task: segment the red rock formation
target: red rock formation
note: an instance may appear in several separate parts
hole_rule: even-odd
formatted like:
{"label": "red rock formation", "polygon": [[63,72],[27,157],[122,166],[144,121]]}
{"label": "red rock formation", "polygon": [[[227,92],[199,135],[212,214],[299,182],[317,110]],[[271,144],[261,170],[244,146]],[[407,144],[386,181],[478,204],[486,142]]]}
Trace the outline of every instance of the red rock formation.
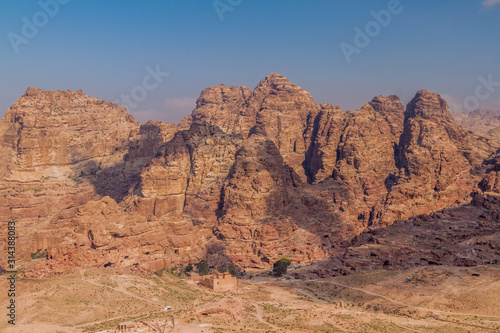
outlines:
{"label": "red rock formation", "polygon": [[197,101],[197,106],[193,112],[188,118],[193,121],[203,121],[218,127],[223,131],[230,134],[237,133],[241,134],[246,138],[250,130],[254,125],[256,113],[247,111],[248,102],[252,94],[251,90],[245,86],[239,87],[231,87],[223,85],[217,85],[203,90]]}
{"label": "red rock formation", "polygon": [[366,231],[357,237],[341,258],[342,264],[335,266],[335,272],[347,272],[355,270],[384,268],[391,269],[406,269],[411,267],[427,265],[446,265],[473,266],[487,264],[494,264],[499,262],[500,240],[500,198],[496,196],[485,197],[475,194],[471,204],[455,208],[450,208],[427,215],[419,215],[407,221],[400,221],[384,229],[374,229]]}
{"label": "red rock formation", "polygon": [[405,110],[396,96],[378,96],[358,110],[345,112],[328,104],[317,105],[309,94],[280,75],[271,74],[260,82],[254,90],[221,85],[203,90],[193,113],[178,126],[160,122],[137,123],[119,106],[75,92],[47,92],[31,87],[9,110],[0,123],[0,217],[19,221],[20,244],[24,252],[47,246],[52,261],[75,265],[80,264],[158,268],[166,265],[192,263],[203,257],[205,245],[216,238],[224,241],[230,257],[242,266],[265,267],[281,257],[286,257],[297,263],[305,263],[343,252],[351,239],[370,227],[384,227],[400,220],[469,202],[472,190],[499,193],[496,155],[492,155],[499,147],[494,140],[465,131],[452,120],[446,103],[438,94],[420,90]]}
{"label": "red rock formation", "polygon": [[[18,244],[20,253],[26,252],[34,245],[30,243],[34,232],[47,229],[50,224],[74,215],[78,206],[91,199],[100,198],[90,180],[86,177],[112,165],[119,164],[127,151],[127,143],[130,132],[140,125],[129,116],[124,108],[102,100],[89,97],[81,92],[61,91],[50,92],[35,88],[28,88],[23,96],[18,99],[5,114],[0,124],[0,154],[1,158],[0,177],[0,214],[2,221],[17,220],[17,231],[20,236]],[[5,233],[3,228],[0,237],[3,241]]]}
{"label": "red rock formation", "polygon": [[216,127],[203,122],[195,121],[189,130],[177,133],[174,138],[161,149],[161,157],[156,158],[143,170],[141,177],[140,192],[136,193],[147,199],[155,199],[155,215],[160,216],[168,212],[187,213],[199,224],[207,223],[214,226],[217,218],[216,213],[218,207],[223,183],[229,172],[242,139],[240,135],[226,134]]}
{"label": "red rock formation", "polygon": [[400,141],[400,157],[402,172],[388,197],[389,210],[393,210],[388,221],[438,210],[459,201],[466,200],[476,185],[479,179],[471,174],[472,166],[465,154],[469,149],[467,138],[468,134],[452,120],[447,104],[439,95],[425,90],[420,90],[408,105],[406,110],[404,127]]}
{"label": "red rock formation", "polygon": [[[152,124],[139,125],[126,111],[123,107],[85,95],[80,91],[46,91],[30,87],[26,92],[6,113],[0,123],[0,150],[1,154],[0,183],[0,214],[2,221],[15,220],[19,237],[18,248],[19,255],[36,251],[41,244],[53,250],[57,246],[52,239],[64,240],[68,223],[76,214],[79,206],[104,195],[110,195],[121,200],[133,183],[138,181],[142,165],[154,155],[160,144],[171,137],[172,126],[159,123],[154,124],[159,130],[148,130]],[[5,240],[3,231],[0,238]]]}
{"label": "red rock formation", "polygon": [[201,120],[218,127],[227,133],[239,133],[245,138],[251,135],[262,135],[272,140],[278,148],[286,163],[293,167],[302,179],[307,180],[302,164],[306,150],[309,144],[302,135],[306,129],[307,119],[318,112],[318,107],[309,93],[298,86],[293,84],[285,77],[276,73],[272,73],[261,81],[255,88],[253,92],[247,87],[229,87],[221,85],[203,90],[197,102],[197,107],[186,121]]}
{"label": "red rock formation", "polygon": [[305,156],[306,171],[310,182],[317,183],[327,178],[332,176],[337,160],[337,150],[347,119],[351,115],[344,113],[339,107],[333,107],[329,104],[320,105],[320,112],[314,117],[309,117],[306,133],[306,141],[310,142],[308,149]]}
{"label": "red rock formation", "polygon": [[500,151],[497,151],[497,153],[494,157],[490,159],[485,161],[486,166],[485,175],[479,184],[480,189],[485,192],[491,192],[500,194]]}
{"label": "red rock formation", "polygon": [[292,205],[290,190],[300,181],[293,169],[283,163],[283,159],[274,143],[270,140],[260,136],[253,136],[244,142],[241,149],[237,152],[235,162],[224,185],[223,191],[221,215],[218,225],[214,232],[218,238],[224,240],[228,246],[228,254],[242,265],[260,267],[263,262],[269,264],[283,257],[287,257],[298,263],[307,262],[323,258],[326,253],[321,248],[319,237],[299,227],[287,211]]}
{"label": "red rock formation", "polygon": [[[386,197],[391,188],[394,176],[398,171],[395,154],[398,138],[392,132],[398,133],[395,126],[397,122],[388,117],[393,127],[386,121],[386,115],[403,117],[402,104],[399,112],[389,113],[382,104],[376,104],[377,110],[367,103],[363,108],[354,112],[352,117],[348,119],[338,146],[337,164],[334,173],[334,179],[341,182],[351,192],[355,199],[350,201],[349,209],[356,213],[359,218],[363,223],[372,225],[382,213]],[[380,96],[377,101],[384,100]]]}

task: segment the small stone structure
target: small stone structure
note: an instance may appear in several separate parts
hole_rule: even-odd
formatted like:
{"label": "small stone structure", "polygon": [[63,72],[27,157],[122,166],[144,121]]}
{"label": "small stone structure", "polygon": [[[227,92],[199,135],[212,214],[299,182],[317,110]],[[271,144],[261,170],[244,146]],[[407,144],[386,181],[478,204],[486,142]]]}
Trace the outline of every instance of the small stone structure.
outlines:
{"label": "small stone structure", "polygon": [[175,322],[173,317],[169,316],[168,318],[162,319],[155,319],[151,321],[127,322],[123,322],[118,324],[117,328],[110,330],[100,332],[102,333],[128,333],[126,332],[135,333],[161,333],[169,331],[175,327]]}
{"label": "small stone structure", "polygon": [[[227,291],[236,290],[237,284],[237,278],[228,273],[221,273],[214,271],[211,275],[203,276],[199,276],[199,284],[215,291]],[[194,281],[193,277],[192,278]]]}
{"label": "small stone structure", "polygon": [[123,323],[119,323],[117,328],[118,332],[134,332],[137,325],[135,324],[137,323],[129,322],[121,322]]}
{"label": "small stone structure", "polygon": [[57,236],[50,232],[42,231],[38,231],[34,233],[31,243],[31,253],[35,253],[38,251],[43,251],[59,245],[62,241],[61,237]]}

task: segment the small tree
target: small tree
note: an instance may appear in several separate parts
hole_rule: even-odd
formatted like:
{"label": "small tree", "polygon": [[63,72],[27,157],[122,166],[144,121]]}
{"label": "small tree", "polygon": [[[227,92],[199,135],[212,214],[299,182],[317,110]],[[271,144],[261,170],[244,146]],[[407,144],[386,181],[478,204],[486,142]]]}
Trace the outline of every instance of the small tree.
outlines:
{"label": "small tree", "polygon": [[206,251],[207,252],[206,257],[207,262],[210,269],[215,269],[219,272],[228,272],[232,265],[234,265],[230,257],[226,253],[226,248],[224,244],[220,242],[212,242],[207,244]]}
{"label": "small tree", "polygon": [[191,272],[193,270],[193,266],[192,264],[188,264],[185,268],[185,272]]}
{"label": "small tree", "polygon": [[232,263],[229,267],[228,272],[233,276],[238,276],[241,271],[241,270],[237,265],[233,264]]}
{"label": "small tree", "polygon": [[224,244],[220,242],[212,242],[208,244],[207,244],[206,248],[207,254],[208,255],[218,254],[225,253],[226,249]]}
{"label": "small tree", "polygon": [[218,253],[220,254],[215,254],[207,255],[207,261],[210,268],[213,268],[222,273],[223,272],[227,272],[229,268],[233,263],[229,256],[224,253]]}
{"label": "small tree", "polygon": [[287,273],[287,269],[288,267],[291,263],[291,261],[285,258],[282,258],[274,263],[273,266],[273,274],[278,277],[285,275]]}
{"label": "small tree", "polygon": [[198,273],[201,275],[208,275],[209,273],[209,266],[207,260],[201,260],[197,265]]}

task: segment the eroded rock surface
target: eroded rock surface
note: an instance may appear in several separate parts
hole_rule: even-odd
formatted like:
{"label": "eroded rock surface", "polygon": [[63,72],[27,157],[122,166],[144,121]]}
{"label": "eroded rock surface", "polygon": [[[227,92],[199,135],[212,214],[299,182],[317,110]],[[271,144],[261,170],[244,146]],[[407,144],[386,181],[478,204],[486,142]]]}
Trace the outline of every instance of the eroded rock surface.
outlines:
{"label": "eroded rock surface", "polygon": [[473,266],[498,263],[500,256],[500,198],[496,196],[483,196],[476,194],[470,204],[459,207],[445,209],[431,214],[419,215],[406,221],[399,221],[384,229],[377,229],[369,230],[358,236],[340,259],[343,265],[337,266],[338,270],[346,272],[365,269],[404,269],[417,266],[434,265],[444,265]]}
{"label": "eroded rock surface", "polygon": [[[203,90],[194,111],[177,126],[161,122],[138,123],[120,106],[87,96],[80,91],[52,92],[31,88],[9,109],[0,123],[0,213],[3,222],[17,220],[23,256],[47,248],[50,264],[75,265],[85,264],[155,269],[171,265],[194,263],[204,256],[205,245],[216,240],[224,242],[230,257],[243,267],[269,267],[275,260],[286,257],[297,263],[305,263],[344,253],[358,235],[410,228],[404,220],[427,213],[441,226],[447,223],[437,211],[464,213],[495,205],[495,201],[473,193],[499,193],[498,142],[491,138],[465,130],[454,122],[446,103],[438,94],[423,90],[419,91],[405,109],[397,96],[378,96],[358,110],[345,112],[329,104],[317,105],[310,94],[281,75],[273,73],[264,79],[253,89],[220,85]],[[393,248],[388,245],[380,255],[395,256],[391,251],[403,251],[405,244]],[[493,234],[497,224],[489,224],[477,235]],[[468,259],[470,263],[481,262],[479,255]],[[462,230],[476,227],[464,221]],[[435,254],[446,263],[445,253]],[[356,261],[345,256],[345,263]],[[443,246],[458,247],[454,242]]]}

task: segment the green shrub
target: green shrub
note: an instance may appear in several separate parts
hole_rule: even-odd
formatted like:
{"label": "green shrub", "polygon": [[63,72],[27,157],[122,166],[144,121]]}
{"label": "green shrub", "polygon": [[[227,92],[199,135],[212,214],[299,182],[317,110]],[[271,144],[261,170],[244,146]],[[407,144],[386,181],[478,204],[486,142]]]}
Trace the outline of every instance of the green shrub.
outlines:
{"label": "green shrub", "polygon": [[201,275],[208,275],[209,273],[209,268],[207,260],[202,260],[196,265],[197,267],[198,273]]}
{"label": "green shrub", "polygon": [[238,266],[233,263],[233,264],[230,265],[228,271],[232,276],[238,276],[241,270]]}
{"label": "green shrub", "polygon": [[31,258],[34,259],[45,258],[46,256],[47,249],[43,251],[39,250],[35,253],[31,253]]}
{"label": "green shrub", "polygon": [[291,263],[291,261],[285,258],[282,258],[274,263],[273,266],[273,275],[277,276],[278,277],[285,275],[287,273],[287,269],[288,267]]}

